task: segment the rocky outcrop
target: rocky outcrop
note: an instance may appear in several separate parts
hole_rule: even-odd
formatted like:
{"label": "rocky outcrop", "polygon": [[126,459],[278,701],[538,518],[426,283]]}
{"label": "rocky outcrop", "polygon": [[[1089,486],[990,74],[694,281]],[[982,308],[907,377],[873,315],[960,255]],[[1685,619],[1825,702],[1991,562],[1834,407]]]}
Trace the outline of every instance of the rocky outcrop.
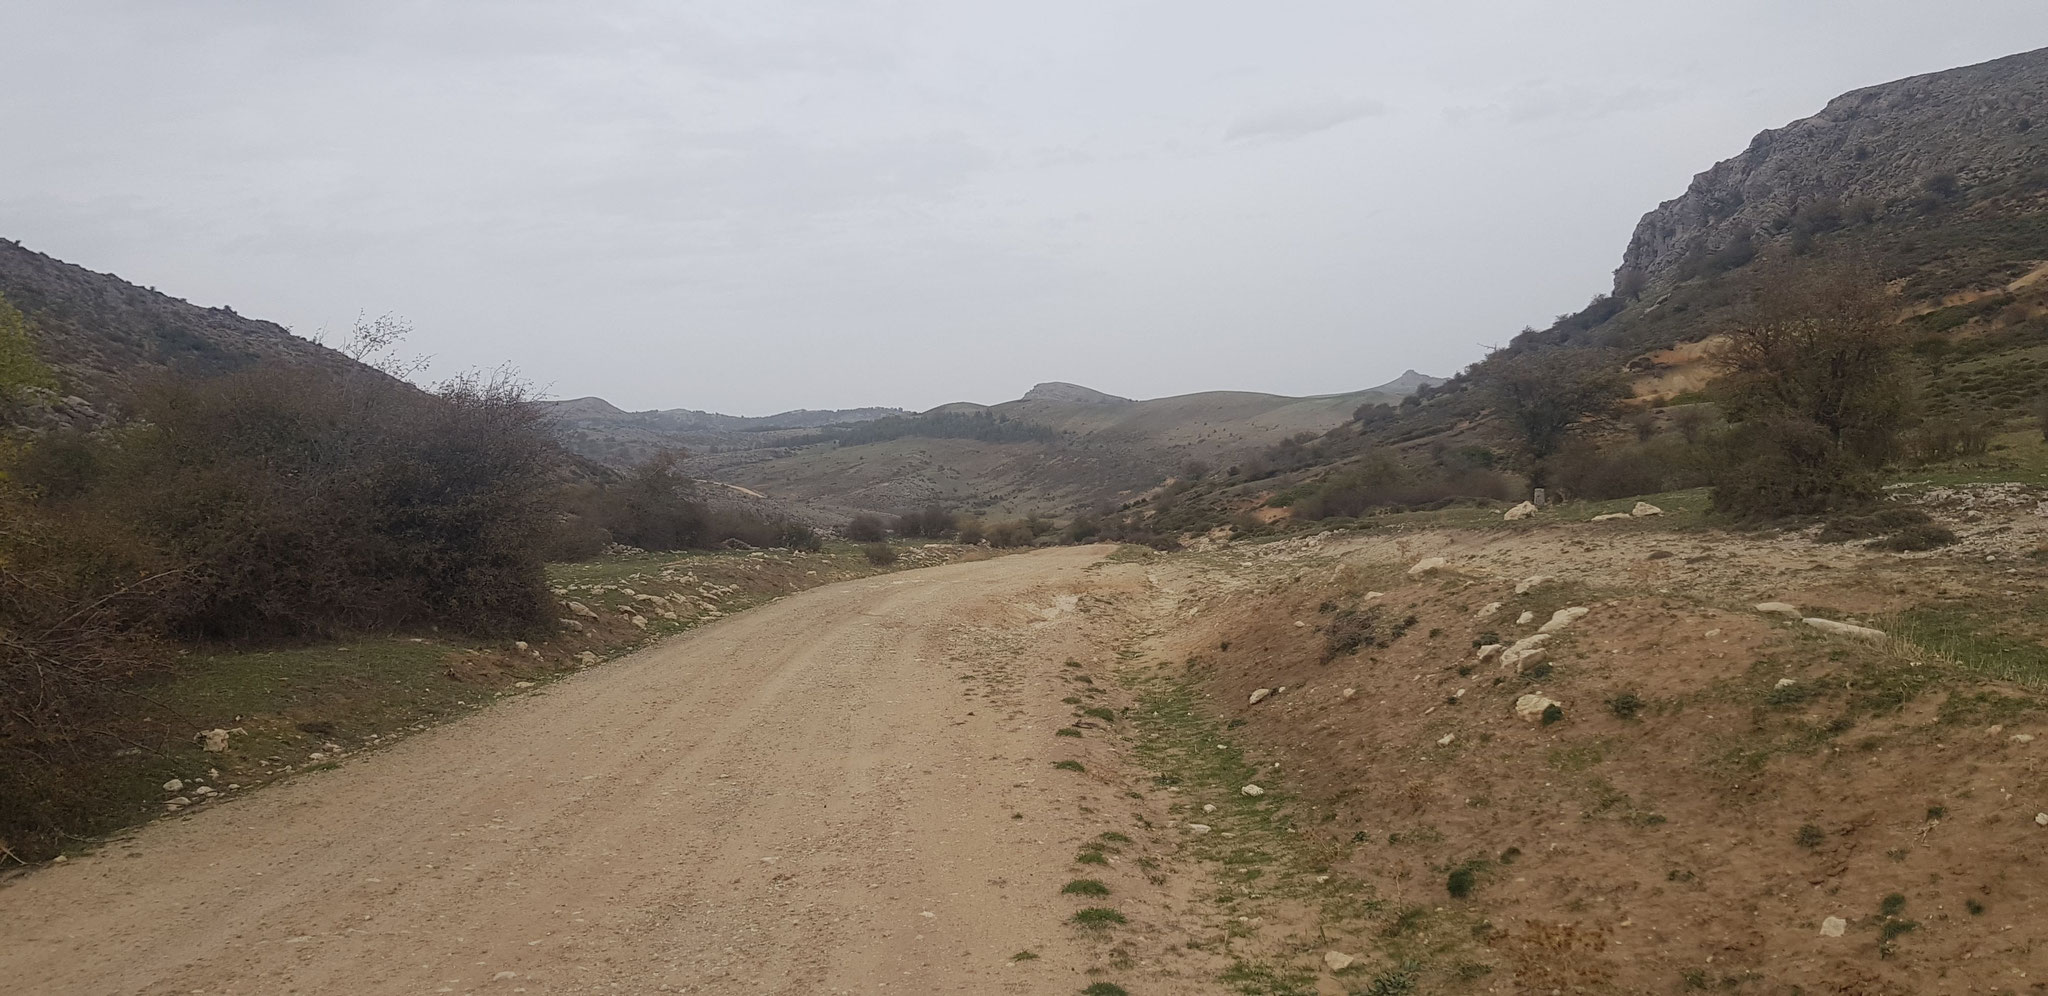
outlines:
{"label": "rocky outcrop", "polygon": [[1069,404],[1133,404],[1131,399],[1115,396],[1079,385],[1063,382],[1046,382],[1037,384],[1024,394],[1020,400],[1064,403]]}
{"label": "rocky outcrop", "polygon": [[1854,90],[1828,103],[1818,114],[1757,135],[1745,151],[1697,175],[1685,193],[1643,216],[1636,228],[1616,278],[1635,270],[1655,281],[1673,273],[1697,254],[1713,254],[1745,242],[1756,244],[1785,232],[1796,213],[1817,204],[1836,212],[1868,212],[1871,218],[1913,213],[1930,197],[1958,197],[1981,183],[2018,176],[2048,165],[2048,48],[1979,64]]}

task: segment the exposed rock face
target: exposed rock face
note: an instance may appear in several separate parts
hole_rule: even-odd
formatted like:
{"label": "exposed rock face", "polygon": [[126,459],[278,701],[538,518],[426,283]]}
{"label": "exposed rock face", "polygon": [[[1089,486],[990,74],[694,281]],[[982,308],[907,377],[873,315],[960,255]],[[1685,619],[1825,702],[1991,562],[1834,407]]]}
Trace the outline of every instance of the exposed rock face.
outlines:
{"label": "exposed rock face", "polygon": [[1946,175],[1964,192],[1980,181],[2017,176],[2048,164],[2048,48],[1979,64],[1855,90],[1833,100],[1818,114],[1757,135],[1747,150],[1697,175],[1685,193],[1643,216],[1624,255],[1622,271],[1639,271],[1654,280],[1674,270],[1694,252],[1714,252],[1747,238],[1759,243],[1772,236],[1795,211],[1828,196],[1845,202],[1866,197],[1878,217],[1908,213]]}

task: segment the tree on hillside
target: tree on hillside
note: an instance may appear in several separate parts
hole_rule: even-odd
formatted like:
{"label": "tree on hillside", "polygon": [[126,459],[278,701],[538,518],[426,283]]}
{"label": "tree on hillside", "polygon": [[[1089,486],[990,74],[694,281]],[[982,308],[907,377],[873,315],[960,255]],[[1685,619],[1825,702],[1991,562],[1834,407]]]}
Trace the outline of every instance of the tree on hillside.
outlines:
{"label": "tree on hillside", "polygon": [[1875,493],[1871,472],[1895,455],[1912,396],[1897,361],[1903,337],[1894,306],[1874,276],[1852,269],[1826,269],[1782,276],[1762,287],[1746,317],[1725,333],[1727,342],[1715,358],[1724,374],[1716,387],[1733,430],[1723,439],[1723,458],[1714,496],[1716,508],[1748,516],[1809,514],[1860,503]]}
{"label": "tree on hillside", "polygon": [[48,368],[38,359],[26,318],[4,296],[0,296],[0,403],[21,387],[54,387],[55,382]]}
{"label": "tree on hillside", "polygon": [[1570,428],[1581,420],[1606,414],[1627,394],[1626,382],[1605,350],[1551,348],[1525,350],[1488,364],[1489,396],[1494,406],[1517,430],[1527,456],[1536,463],[1539,481],[1542,461],[1558,451]]}

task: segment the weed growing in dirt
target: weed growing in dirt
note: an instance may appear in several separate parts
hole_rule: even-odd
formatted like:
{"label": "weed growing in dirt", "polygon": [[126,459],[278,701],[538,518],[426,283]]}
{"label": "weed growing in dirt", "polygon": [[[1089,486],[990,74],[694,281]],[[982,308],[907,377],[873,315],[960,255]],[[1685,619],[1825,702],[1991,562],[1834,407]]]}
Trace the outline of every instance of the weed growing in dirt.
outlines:
{"label": "weed growing in dirt", "polygon": [[1128,996],[1128,991],[1119,985],[1107,982],[1097,982],[1091,984],[1081,991],[1082,996]]}
{"label": "weed growing in dirt", "polygon": [[1069,770],[1077,772],[1084,772],[1086,767],[1080,762],[1069,759],[1055,762],[1051,765],[1056,769],[1063,770]]}
{"label": "weed growing in dirt", "polygon": [[1103,707],[1090,707],[1082,710],[1083,715],[1100,719],[1106,722],[1117,722],[1117,716],[1113,710]]}
{"label": "weed growing in dirt", "polygon": [[1096,865],[1109,865],[1108,857],[1100,850],[1087,849],[1078,852],[1075,860],[1077,864]]}
{"label": "weed growing in dirt", "polygon": [[1612,715],[1624,720],[1634,719],[1645,707],[1646,702],[1633,692],[1620,692],[1606,701]]}
{"label": "weed growing in dirt", "polygon": [[1414,969],[1408,965],[1400,968],[1390,970],[1375,977],[1365,989],[1357,991],[1364,996],[1404,996],[1416,992],[1417,980]]}
{"label": "weed growing in dirt", "polygon": [[1037,960],[1040,956],[1036,953],[1027,949],[1021,950],[1011,956],[1010,960],[1014,962],[1020,962],[1033,960]]}
{"label": "weed growing in dirt", "polygon": [[1082,736],[1079,730],[1071,727],[1064,727],[1055,731],[1055,736],[1070,737],[1078,737]]}
{"label": "weed growing in dirt", "polygon": [[1069,919],[1073,924],[1085,928],[1098,930],[1126,923],[1128,918],[1115,909],[1103,907],[1088,907],[1077,912]]}
{"label": "weed growing in dirt", "polygon": [[1110,894],[1110,889],[1101,881],[1093,879],[1076,879],[1066,884],[1061,890],[1062,894],[1093,896],[1105,896]]}
{"label": "weed growing in dirt", "polygon": [[1814,824],[1809,823],[1800,826],[1795,835],[1794,840],[1798,846],[1809,849],[1818,848],[1825,840],[1825,834],[1821,827]]}
{"label": "weed growing in dirt", "polygon": [[1129,844],[1133,842],[1130,837],[1120,832],[1114,831],[1108,831],[1099,835],[1098,839],[1106,843],[1113,844]]}

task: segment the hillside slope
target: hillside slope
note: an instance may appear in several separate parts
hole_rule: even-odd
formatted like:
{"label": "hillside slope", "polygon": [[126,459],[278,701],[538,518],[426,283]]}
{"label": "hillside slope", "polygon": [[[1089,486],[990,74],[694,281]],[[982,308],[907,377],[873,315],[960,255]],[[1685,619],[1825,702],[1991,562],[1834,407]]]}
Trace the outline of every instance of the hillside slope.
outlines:
{"label": "hillside slope", "polygon": [[96,403],[118,403],[136,384],[156,373],[218,374],[267,360],[342,371],[358,365],[347,356],[294,334],[275,323],[246,318],[225,307],[204,308],[106,274],[84,269],[0,238],[0,293],[32,320],[42,359],[59,373],[65,389]]}
{"label": "hillside slope", "polygon": [[1296,434],[1317,434],[1343,424],[1361,404],[1399,403],[1400,394],[1368,392],[1305,398],[1246,392],[1207,392],[1141,401],[1118,398],[1073,385],[1041,385],[1021,399],[991,406],[955,402],[920,417],[978,418],[1050,432],[1051,438],[996,442],[944,436],[939,428],[856,445],[817,443],[702,453],[690,466],[696,475],[743,485],[769,495],[842,514],[863,510],[897,511],[933,502],[1004,514],[1065,513],[1089,505],[1124,502],[1197,462],[1216,469]]}

